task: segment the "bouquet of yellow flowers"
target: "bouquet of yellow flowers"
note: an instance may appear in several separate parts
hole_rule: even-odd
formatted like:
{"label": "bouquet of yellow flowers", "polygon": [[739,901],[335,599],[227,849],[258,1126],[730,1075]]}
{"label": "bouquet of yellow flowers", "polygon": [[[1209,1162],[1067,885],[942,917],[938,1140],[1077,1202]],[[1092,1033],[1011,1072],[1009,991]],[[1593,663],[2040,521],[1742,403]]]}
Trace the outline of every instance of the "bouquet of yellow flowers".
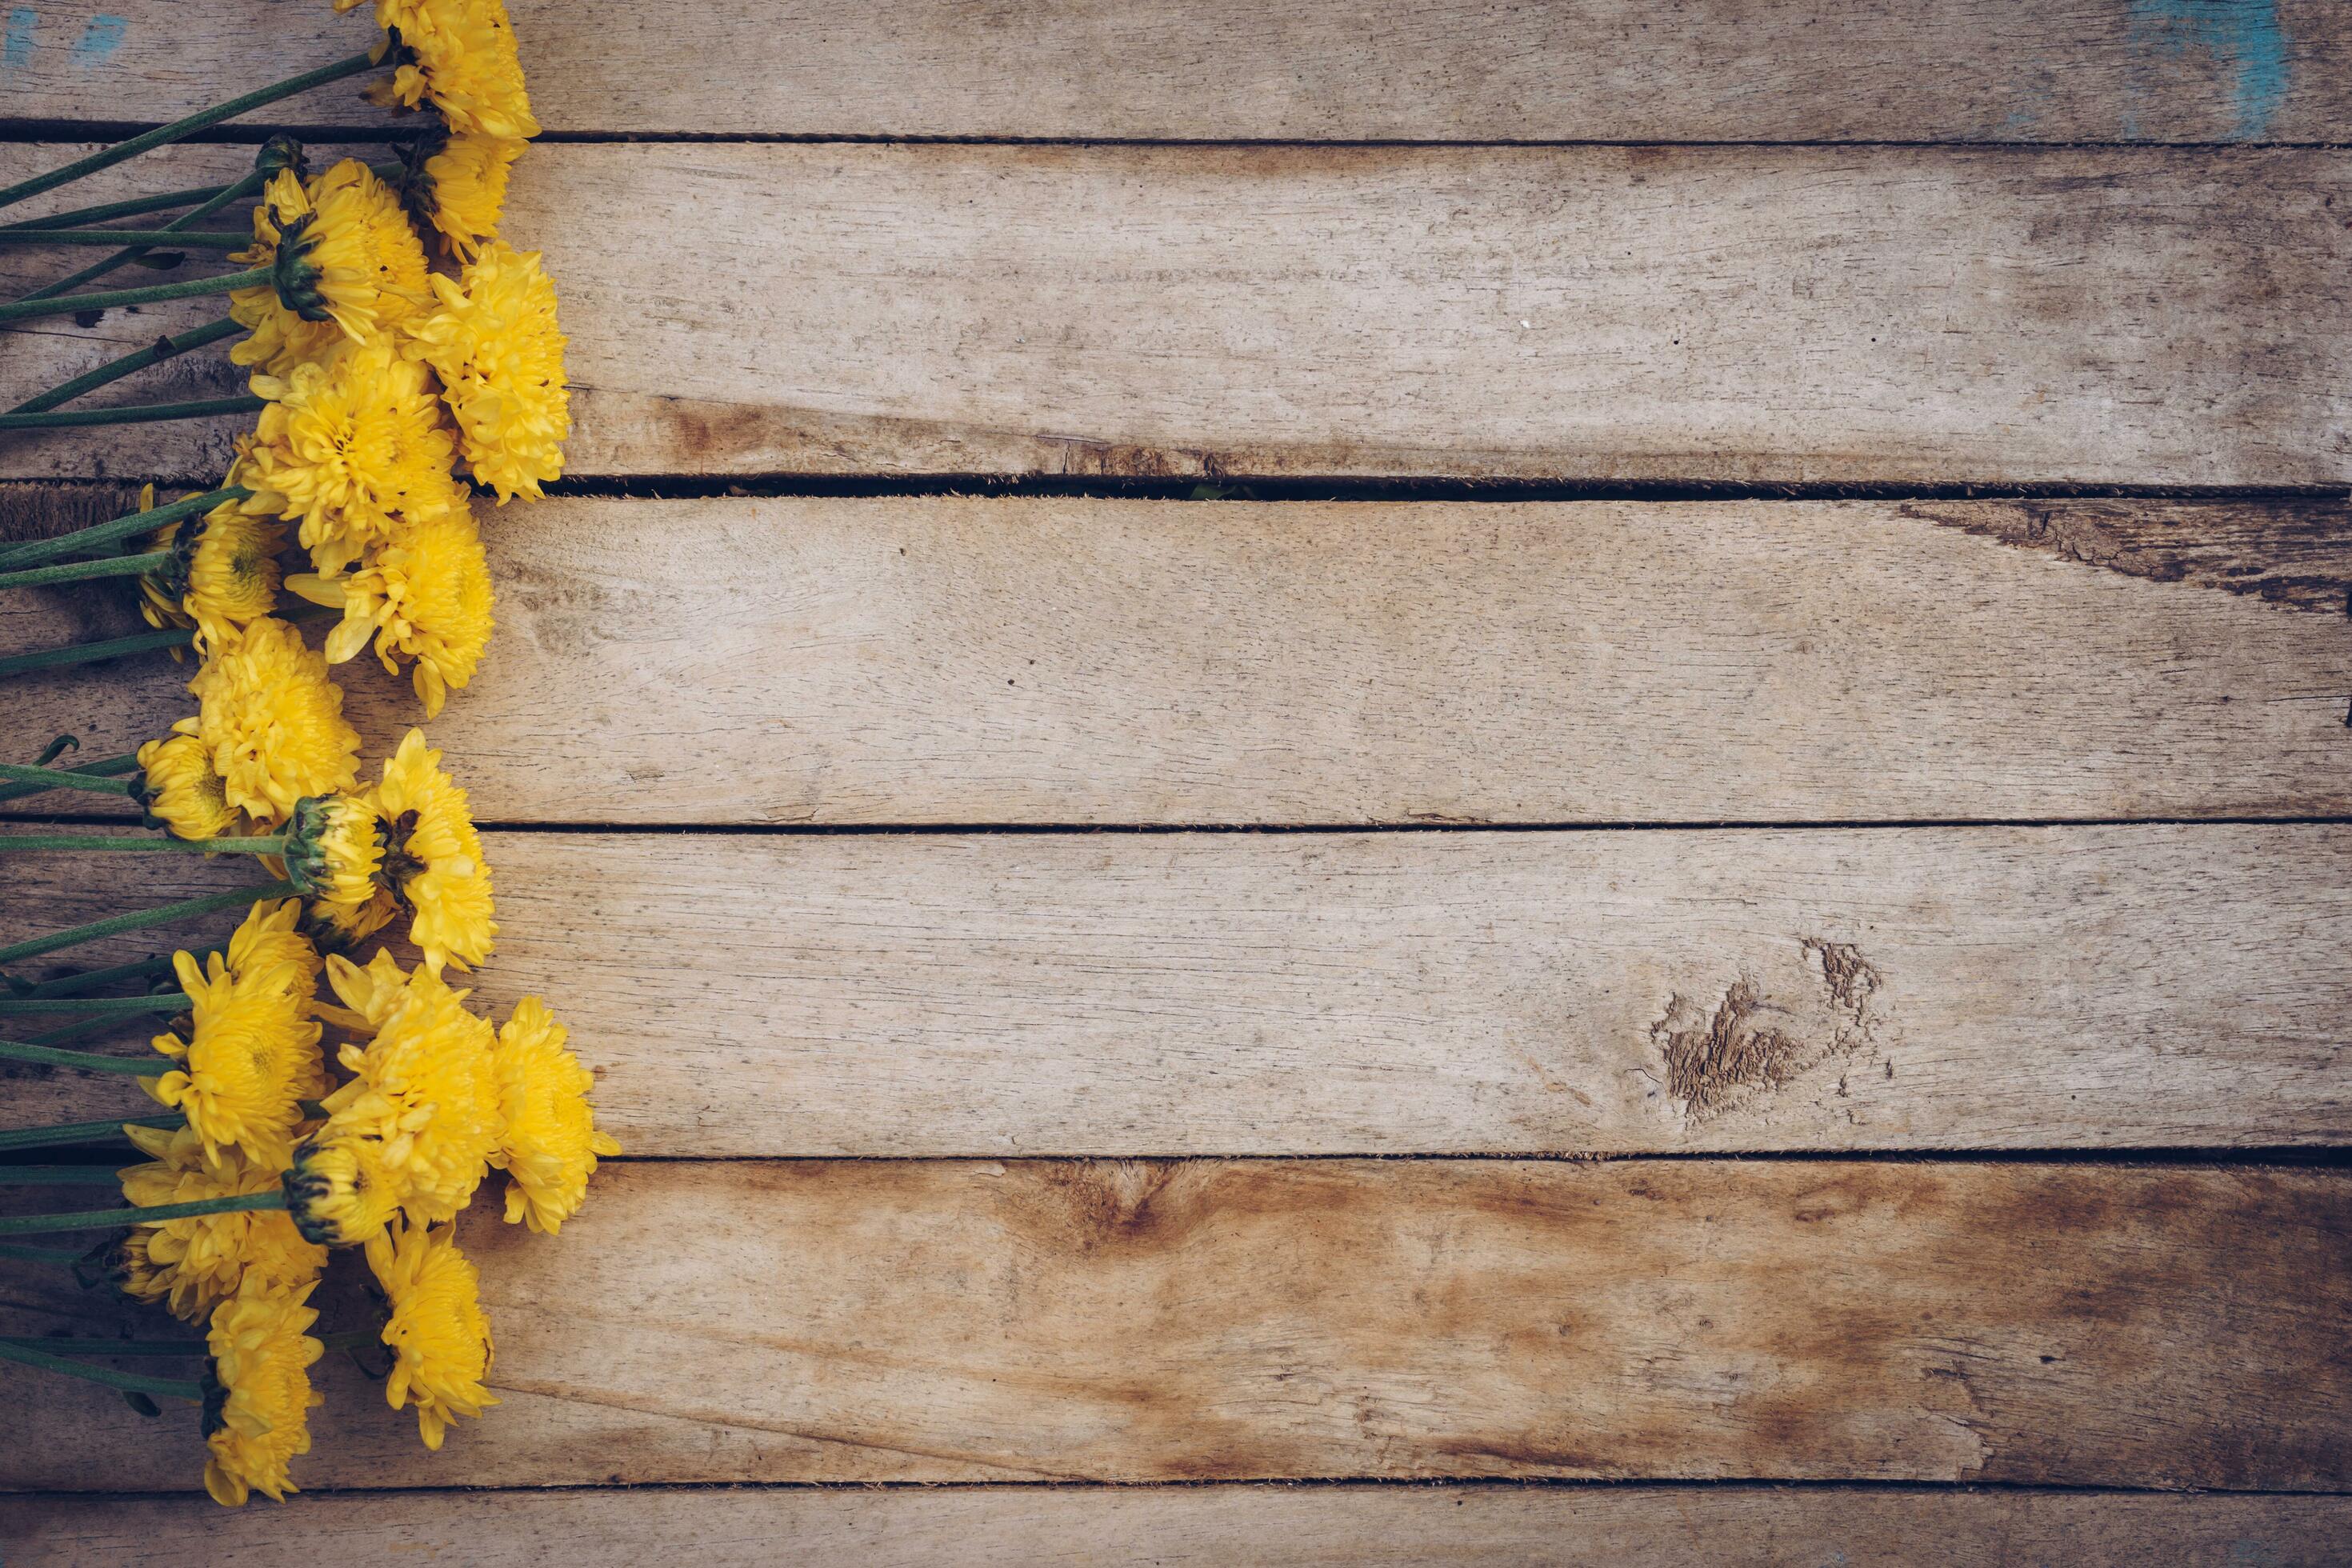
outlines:
{"label": "bouquet of yellow flowers", "polygon": [[[509,171],[538,129],[501,0],[374,0],[379,36],[367,49],[0,190],[2,207],[295,93],[374,71],[370,100],[428,121],[384,165],[346,159],[313,174],[291,138],[271,137],[247,176],[221,187],[116,202],[0,226],[0,245],[102,246],[112,254],[0,310],[0,322],[221,293],[227,316],[76,377],[0,415],[0,430],[252,414],[219,486],[65,535],[0,547],[0,589],[119,578],[134,586],[151,633],[0,658],[0,675],[153,650],[193,653],[192,713],[126,754],[74,766],[0,764],[0,800],[61,789],[122,796],[143,809],[142,833],[8,833],[0,851],[247,854],[267,879],[0,947],[0,1017],[66,1015],[64,1026],[0,1044],[0,1058],[136,1079],[163,1112],[0,1131],[0,1152],[126,1137],[145,1159],[117,1172],[80,1164],[0,1166],[8,1184],[119,1184],[130,1206],[0,1216],[0,1259],[74,1268],[204,1330],[199,1340],[0,1338],[0,1357],[112,1386],[152,1415],[163,1399],[200,1405],[207,1490],[224,1505],[293,1491],[289,1463],[310,1448],[310,1366],[329,1347],[376,1347],[390,1405],[414,1408],[425,1446],[490,1405],[491,1331],[452,1223],[492,1171],[503,1173],[505,1220],[551,1235],[581,1206],[598,1159],[619,1149],[593,1122],[588,1073],[543,1001],[527,995],[497,1025],[447,981],[491,957],[497,934],[491,871],[465,793],[415,728],[368,778],[331,670],[370,647],[389,673],[405,668],[428,721],[475,676],[493,629],[494,595],[475,506],[538,497],[559,474],[570,420],[554,287],[539,260],[498,237]],[[163,358],[235,337],[230,361],[251,369],[251,397],[86,411],[63,405]],[[243,908],[224,945],[38,979],[20,966],[86,942]],[[310,1299],[337,1249],[355,1252],[372,1281],[377,1321],[317,1337]],[[157,250],[223,254],[241,269],[187,281],[91,292],[81,286]],[[67,1047],[61,1043],[162,1015],[165,1026],[138,1056]],[[202,1375],[176,1381],[101,1364],[126,1356],[189,1358]],[[89,1250],[19,1243],[28,1233],[102,1232]],[[249,231],[208,232],[204,218],[251,198]],[[189,210],[159,228],[106,226],[179,206]],[[414,946],[412,968],[378,946],[388,936]]]}

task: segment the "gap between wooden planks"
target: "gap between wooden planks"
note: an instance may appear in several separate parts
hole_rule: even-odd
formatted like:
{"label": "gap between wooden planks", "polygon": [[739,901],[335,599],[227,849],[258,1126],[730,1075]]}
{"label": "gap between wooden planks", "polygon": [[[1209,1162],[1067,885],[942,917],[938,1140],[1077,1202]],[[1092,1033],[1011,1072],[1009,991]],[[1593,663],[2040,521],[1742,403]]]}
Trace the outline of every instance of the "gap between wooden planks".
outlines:
{"label": "gap between wooden planks", "polygon": [[[549,996],[599,1076],[599,1112],[635,1155],[1261,1154],[2324,1145],[2342,1142],[2351,1109],[2341,1058],[2352,929],[2352,830],[2334,826],[1263,835],[489,835],[502,929],[480,995],[499,1014],[530,991]],[[248,868],[16,854],[1,863],[0,941],[254,878]],[[82,1120],[145,1105],[131,1084],[8,1068],[10,1124]],[[134,936],[74,952],[82,963],[129,960],[161,943]]]}
{"label": "gap between wooden planks", "polygon": [[1309,1565],[1481,1564],[1483,1568],[1660,1568],[1704,1561],[1911,1568],[1929,1541],[1937,1562],[1957,1568],[2007,1568],[2018,1563],[2065,1563],[2078,1568],[2137,1568],[2155,1558],[2185,1564],[2248,1562],[2281,1568],[2332,1563],[2352,1523],[2352,1499],[2330,1496],[1904,1490],[1852,1486],[1822,1490],[1762,1486],[1226,1486],[1211,1487],[636,1489],[516,1493],[301,1494],[279,1507],[222,1511],[203,1499],[0,1498],[0,1544],[13,1568],[183,1563],[194,1550],[247,1568],[313,1568],[323,1539],[343,1558],[462,1562],[481,1568],[628,1568],[686,1545],[702,1568],[763,1568],[779,1562],[855,1563],[875,1568],[1030,1568],[1031,1564]]}
{"label": "gap between wooden planks", "polygon": [[[2340,502],[1276,503],[883,498],[858,500],[562,500],[483,511],[499,623],[480,678],[430,728],[486,821],[613,825],[1652,823],[2325,815],[2352,811],[2352,510]],[[24,760],[51,733],[77,734],[89,759],[129,750],[192,710],[182,669],[153,656],[12,680],[6,700]],[[141,629],[119,587],[0,595],[0,653]],[[113,513],[131,491],[0,487],[0,531],[26,536]],[[418,717],[413,691],[363,657],[339,669],[373,757]],[[47,795],[11,812],[105,810],[105,797]]]}
{"label": "gap between wooden planks", "polygon": [[[2347,393],[2352,154],[2346,152],[1742,147],[1509,149],[703,144],[541,146],[517,168],[507,230],[546,255],[562,289],[579,415],[569,463],[581,475],[883,474],[1341,475],[1801,483],[2340,486],[2352,479]],[[215,478],[226,459],[231,421],[0,443],[0,476]],[[198,304],[100,324],[94,340],[52,321],[10,335],[5,395],[13,399],[211,310]],[[243,148],[168,149],[137,163],[138,189],[235,174]],[[49,165],[75,147],[0,147],[0,175]],[[55,260],[10,258],[0,287],[51,276]],[[177,374],[235,384],[216,353]]]}
{"label": "gap between wooden planks", "polygon": [[[945,0],[844,6],[812,0],[721,0],[683,8],[649,8],[620,0],[519,0],[510,7],[539,119],[562,132],[1213,140],[2098,142],[2336,141],[2352,114],[2352,56],[2339,10],[2324,0],[2200,7],[2093,0],[2052,8],[1970,0],[1907,6],[1864,0],[1700,0],[1664,11],[1630,0],[1369,7],[1345,0],[1123,0],[992,7]],[[365,45],[365,20],[260,0],[213,0],[200,8],[107,0],[42,0],[18,11],[0,78],[0,112],[17,121],[167,119]],[[299,123],[382,125],[388,120],[341,83],[268,112]]]}
{"label": "gap between wooden planks", "polygon": [[[638,1482],[1531,1477],[1859,1479],[2277,1489],[2336,1489],[2352,1477],[2352,1380],[2340,1333],[2352,1302],[2352,1181],[2340,1172],[1866,1163],[619,1163],[559,1238],[529,1236],[478,1202],[459,1223],[498,1338],[497,1408],[431,1455],[358,1369],[331,1357],[299,1480],[312,1487],[536,1486]],[[10,1366],[0,1378],[16,1439],[0,1457],[0,1487],[183,1491],[197,1486],[193,1415],[147,1421],[110,1394]],[[107,1311],[52,1269],[11,1285],[10,1328],[104,1328]]]}

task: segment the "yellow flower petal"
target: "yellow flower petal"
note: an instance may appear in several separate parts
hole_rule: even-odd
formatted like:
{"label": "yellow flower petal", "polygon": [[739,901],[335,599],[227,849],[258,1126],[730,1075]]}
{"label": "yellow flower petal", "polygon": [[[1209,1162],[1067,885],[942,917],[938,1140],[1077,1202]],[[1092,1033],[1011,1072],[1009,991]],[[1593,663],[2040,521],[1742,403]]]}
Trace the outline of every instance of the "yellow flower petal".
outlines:
{"label": "yellow flower petal", "polygon": [[224,784],[227,801],[264,825],[274,826],[282,821],[300,797],[346,791],[356,782],[359,735],[342,717],[342,692],[329,678],[324,659],[304,644],[298,630],[282,621],[263,617],[221,641],[187,688],[200,701],[195,732]]}
{"label": "yellow flower petal", "polygon": [[308,1411],[324,1401],[311,1387],[308,1370],[324,1352],[322,1342],[306,1334],[318,1314],[306,1304],[316,1282],[289,1287],[272,1284],[257,1272],[247,1273],[236,1294],[213,1310],[208,1338],[212,1377],[221,1389],[216,1408],[208,1403],[205,1434],[208,1454],[205,1478],[207,1491],[224,1506],[241,1506],[254,1489],[278,1500],[296,1489],[287,1473],[290,1459],[309,1451]]}
{"label": "yellow flower petal", "polygon": [[619,1143],[595,1129],[588,1094],[594,1087],[593,1077],[566,1047],[567,1033],[539,997],[527,995],[518,1003],[492,1053],[505,1121],[500,1159],[509,1177],[505,1213],[508,1223],[525,1222],[531,1230],[552,1234],[581,1206],[599,1157],[618,1154]]}
{"label": "yellow flower petal", "polygon": [[483,1385],[495,1358],[491,1331],[479,1303],[478,1270],[457,1247],[450,1226],[430,1229],[395,1222],[364,1244],[367,1261],[392,1310],[381,1338],[396,1357],[386,1384],[387,1401],[395,1409],[414,1405],[426,1448],[437,1450],[448,1426],[458,1417],[478,1417],[483,1408],[499,1403]]}
{"label": "yellow flower petal", "polygon": [[497,491],[501,505],[517,494],[539,500],[542,484],[562,475],[562,444],[570,433],[567,389],[554,285],[540,266],[538,253],[519,252],[500,240],[484,246],[457,280],[436,276],[431,282],[440,304],[408,327],[402,351],[433,368],[459,429],[458,450],[477,481]]}

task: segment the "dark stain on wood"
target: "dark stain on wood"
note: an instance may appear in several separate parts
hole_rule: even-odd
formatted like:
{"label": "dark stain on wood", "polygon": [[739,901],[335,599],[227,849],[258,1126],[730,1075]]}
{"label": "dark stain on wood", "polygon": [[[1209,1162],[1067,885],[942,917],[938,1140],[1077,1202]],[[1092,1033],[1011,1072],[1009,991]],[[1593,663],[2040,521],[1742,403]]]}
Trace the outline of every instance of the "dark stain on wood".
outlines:
{"label": "dark stain on wood", "polygon": [[1849,1056],[1874,1042],[1876,1030],[1874,1003],[1883,981],[1856,945],[1807,936],[1798,945],[1817,968],[1821,997],[1774,999],[1754,976],[1742,973],[1711,1010],[1687,994],[1675,993],[1649,1034],[1665,1068],[1668,1091],[1691,1121],[1703,1121],[1742,1103],[1754,1094],[1784,1087],[1829,1058]]}
{"label": "dark stain on wood", "polygon": [[1782,1087],[1802,1070],[1805,1047],[1790,1034],[1761,1020],[1772,1008],[1753,980],[1744,976],[1733,984],[1703,1023],[1694,1022],[1691,999],[1677,993],[1665,1017],[1652,1026],[1652,1037],[1661,1050],[1667,1069],[1669,1092],[1685,1105],[1688,1114],[1701,1121],[1718,1112],[1743,1090],[1759,1086]]}
{"label": "dark stain on wood", "polygon": [[2154,500],[1911,502],[1897,507],[1899,515],[1961,529],[1969,533],[2154,582],[2182,583],[2252,597],[2296,611],[2342,616],[2352,586],[2352,503],[2329,500],[2248,500],[2221,504]]}

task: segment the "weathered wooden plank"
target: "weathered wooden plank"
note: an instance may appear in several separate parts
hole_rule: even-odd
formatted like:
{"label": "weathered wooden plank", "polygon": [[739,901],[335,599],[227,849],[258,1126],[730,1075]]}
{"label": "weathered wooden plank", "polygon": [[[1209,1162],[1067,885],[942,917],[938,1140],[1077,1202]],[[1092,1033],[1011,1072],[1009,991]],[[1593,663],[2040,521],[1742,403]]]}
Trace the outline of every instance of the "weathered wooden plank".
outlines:
{"label": "weathered wooden plank", "polygon": [[[1663,11],[1625,0],[1366,8],[1339,0],[1203,0],[992,6],[967,0],[909,0],[864,6],[725,0],[663,15],[614,0],[514,0],[537,114],[552,132],[1222,140],[2099,142],[2334,141],[2352,116],[2352,48],[2329,0],[2276,0],[2212,6],[2085,0],[2040,7],[1994,0],[1903,5],[1880,0],[1699,0]],[[0,111],[16,120],[172,118],[249,85],[358,48],[362,24],[262,0],[221,0],[200,10],[101,0],[40,0],[17,11],[0,75]],[[346,86],[311,94],[279,112],[302,123],[382,123]]]}
{"label": "weathered wooden plank", "polygon": [[[2352,317],[2341,282],[2352,256],[2352,154],[2329,151],[1630,148],[1509,149],[606,144],[541,147],[516,171],[511,232],[548,253],[564,293],[580,406],[571,469],[586,475],[866,472],[1458,476],[1678,480],[2344,485],[2352,476],[2342,364],[2352,356]],[[6,476],[210,475],[228,434],[157,426],[0,446]],[[8,356],[10,389],[79,363],[50,331]],[[172,185],[241,150],[208,148],[151,160],[144,177]],[[0,163],[28,168],[68,149],[16,145]]]}
{"label": "weathered wooden plank", "polygon": [[[2342,1060],[2352,929],[2352,834],[2339,827],[2194,827],[1327,835],[491,836],[503,930],[481,995],[499,1010],[526,991],[552,996],[601,1078],[598,1105],[632,1152],[655,1155],[1418,1152],[2217,1146],[2342,1142],[2352,1121]],[[82,888],[59,889],[60,858],[10,855],[0,867],[0,941],[247,878],[245,868],[75,863]],[[23,1070],[10,1092],[10,1122],[79,1120],[140,1102],[134,1088]],[[128,940],[84,959],[149,951]]]}
{"label": "weathered wooden plank", "polygon": [[[2352,1304],[2352,1181],[2340,1172],[2010,1164],[1265,1161],[1223,1163],[623,1163],[559,1239],[529,1236],[478,1204],[463,1224],[498,1338],[497,1409],[434,1456],[348,1363],[329,1373],[301,1483],[333,1488],[630,1482],[1534,1477],[1832,1479],[2332,1490],[2352,1481],[2352,1375],[2340,1332]],[[146,1422],[109,1393],[11,1367],[1,1380],[17,1438],[0,1458],[0,1485],[43,1489],[186,1489],[197,1483],[193,1415]],[[13,1284],[4,1321],[87,1327],[99,1313],[69,1281]]]}
{"label": "weathered wooden plank", "polygon": [[[2340,503],[1265,504],[933,499],[562,501],[488,514],[501,626],[483,674],[435,723],[488,821],[551,823],[1293,824],[1827,820],[2311,815],[2352,811],[2352,644],[2342,614],[2352,574],[2352,510]],[[26,736],[73,732],[92,757],[127,750],[191,710],[173,665],[157,656],[12,682],[11,726]],[[58,645],[139,628],[119,586],[0,596],[0,652]],[[380,748],[417,717],[410,688],[362,659],[341,668],[364,733]],[[53,510],[31,489],[0,492],[0,519]]]}
{"label": "weathered wooden plank", "polygon": [[662,1489],[299,1495],[279,1508],[221,1510],[202,1499],[0,1498],[0,1545],[15,1568],[182,1563],[195,1552],[247,1568],[310,1568],[326,1539],[340,1557],[462,1562],[486,1568],[606,1568],[684,1551],[709,1568],[761,1568],[782,1560],[871,1564],[876,1568],[1026,1568],[1026,1564],[1474,1564],[1663,1568],[1700,1559],[1764,1564],[1909,1568],[1930,1541],[1937,1561],[1963,1568],[2047,1562],[2096,1568],[2132,1568],[2153,1560],[2186,1565],[2335,1563],[2352,1521],[2352,1500],[2339,1496],[1792,1489],[1727,1485],[1699,1489],[1507,1485],[1294,1487],[1235,1484],[1205,1487]]}

